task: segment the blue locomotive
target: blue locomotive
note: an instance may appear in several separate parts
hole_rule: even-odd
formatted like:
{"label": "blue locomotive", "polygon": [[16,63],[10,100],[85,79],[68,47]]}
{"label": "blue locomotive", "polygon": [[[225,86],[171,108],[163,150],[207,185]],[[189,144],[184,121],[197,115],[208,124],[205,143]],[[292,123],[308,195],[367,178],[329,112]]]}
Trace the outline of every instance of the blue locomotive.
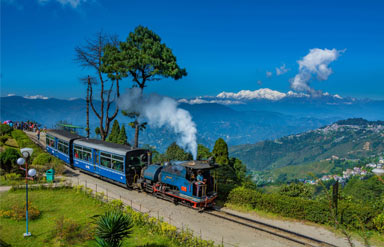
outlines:
{"label": "blue locomotive", "polygon": [[215,180],[211,173],[218,166],[211,161],[177,161],[169,162],[164,165],[156,164],[151,164],[151,154],[149,150],[145,149],[135,149],[129,146],[112,143],[94,139],[87,138],[62,130],[48,130],[46,137],[46,148],[47,152],[57,157],[73,168],[81,169],[81,171],[111,182],[131,188],[136,188],[147,192],[162,198],[198,209],[202,209],[213,206],[217,196]]}

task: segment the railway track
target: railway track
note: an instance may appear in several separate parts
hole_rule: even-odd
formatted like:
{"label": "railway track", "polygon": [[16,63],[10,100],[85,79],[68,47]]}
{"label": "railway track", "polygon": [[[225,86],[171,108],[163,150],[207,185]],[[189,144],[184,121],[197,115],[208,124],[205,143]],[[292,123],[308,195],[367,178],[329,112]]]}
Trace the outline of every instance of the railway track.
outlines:
{"label": "railway track", "polygon": [[226,220],[248,227],[256,230],[264,232],[295,243],[295,244],[299,245],[315,247],[337,247],[337,246],[305,235],[275,226],[262,222],[237,215],[227,212],[222,211],[215,209],[211,211],[205,211],[204,213]]}

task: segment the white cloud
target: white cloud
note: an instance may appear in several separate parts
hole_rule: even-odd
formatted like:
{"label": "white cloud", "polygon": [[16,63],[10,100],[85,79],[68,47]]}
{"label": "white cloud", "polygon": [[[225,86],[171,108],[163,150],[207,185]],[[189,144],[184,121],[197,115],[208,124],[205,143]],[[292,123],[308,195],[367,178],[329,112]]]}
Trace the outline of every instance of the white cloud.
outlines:
{"label": "white cloud", "polygon": [[310,96],[311,95],[302,92],[296,93],[298,92],[288,91],[287,94],[288,97],[292,97],[299,98],[305,97],[309,98]]}
{"label": "white cloud", "polygon": [[266,75],[268,78],[272,76],[272,72],[268,71],[266,71]]}
{"label": "white cloud", "polygon": [[29,99],[44,99],[45,100],[49,98],[50,97],[48,97],[41,95],[35,95],[31,96],[28,95],[24,96],[24,98]]}
{"label": "white cloud", "polygon": [[278,68],[275,68],[276,72],[276,74],[277,76],[287,73],[289,69],[285,67],[287,66],[284,64]]}
{"label": "white cloud", "polygon": [[[87,1],[88,0],[52,0],[58,2],[59,3],[63,6],[69,5],[70,6],[73,8],[77,8],[80,4]],[[42,4],[43,5],[51,1],[51,0],[38,0],[39,4]]]}
{"label": "white cloud", "polygon": [[332,97],[339,99],[343,99],[343,97],[339,96],[341,95],[336,94]]}
{"label": "white cloud", "polygon": [[214,103],[226,105],[234,105],[245,104],[251,100],[263,100],[278,101],[283,99],[294,98],[301,98],[324,97],[332,97],[336,99],[344,99],[338,94],[333,95],[328,93],[329,92],[314,94],[310,93],[291,91],[286,92],[288,93],[281,92],[267,88],[262,88],[254,91],[248,90],[242,90],[236,93],[234,92],[222,92],[215,96],[199,96],[195,98],[189,99],[179,99],[178,102],[180,103],[195,104],[207,104]]}
{"label": "white cloud", "polygon": [[17,95],[13,93],[10,93],[7,95],[8,97],[15,96]]}
{"label": "white cloud", "polygon": [[310,81],[314,75],[320,81],[327,80],[332,73],[332,69],[328,67],[330,63],[336,60],[345,50],[338,50],[334,49],[330,50],[326,49],[313,48],[315,49],[310,49],[309,53],[304,57],[298,61],[299,67],[299,72],[291,81],[291,89],[298,91],[305,91],[313,93],[317,93],[310,85]]}
{"label": "white cloud", "polygon": [[222,92],[215,97],[219,98],[223,98],[242,99],[262,99],[275,100],[279,100],[287,96],[286,95],[286,94],[278,91],[272,90],[268,88],[264,88],[253,91],[247,90],[242,90],[237,93],[229,92]]}

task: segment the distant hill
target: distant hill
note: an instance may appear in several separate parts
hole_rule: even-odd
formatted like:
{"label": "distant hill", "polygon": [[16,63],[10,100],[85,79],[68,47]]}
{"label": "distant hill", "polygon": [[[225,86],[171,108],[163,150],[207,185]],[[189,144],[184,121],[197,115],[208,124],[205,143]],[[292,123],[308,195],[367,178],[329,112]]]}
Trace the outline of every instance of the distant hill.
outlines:
{"label": "distant hill", "polygon": [[370,121],[359,118],[353,119],[342,120],[315,130],[309,131],[299,134],[291,135],[273,140],[268,140],[252,144],[239,145],[230,147],[230,155],[239,158],[247,165],[249,169],[258,170],[269,170],[287,166],[298,165],[319,161],[331,158],[347,158],[351,159],[379,154],[384,151],[384,121]]}
{"label": "distant hill", "polygon": [[[320,119],[313,117],[303,117],[293,116],[276,112],[259,110],[235,110],[230,107],[219,104],[191,104],[181,103],[180,107],[190,112],[197,126],[198,132],[198,142],[212,148],[216,140],[220,137],[224,138],[229,145],[235,145],[247,143],[254,143],[261,140],[278,138],[282,136],[309,130],[314,129],[339,119],[337,118],[328,118]],[[19,121],[32,120],[37,121],[50,128],[54,127],[57,122],[64,121],[85,127],[86,117],[86,103],[84,99],[66,100],[52,98],[46,99],[29,99],[18,96],[13,96],[9,97],[1,97],[1,120],[21,120]],[[155,146],[158,150],[163,151],[169,145],[176,140],[176,136],[167,128],[158,129],[150,127],[139,135],[141,144],[149,144]],[[90,119],[91,134],[95,135],[93,131],[98,124],[98,120],[91,110]],[[121,124],[128,124],[131,120],[120,113],[117,118]],[[134,131],[128,126],[126,126],[129,140],[133,139]],[[94,101],[97,109],[100,102]]]}

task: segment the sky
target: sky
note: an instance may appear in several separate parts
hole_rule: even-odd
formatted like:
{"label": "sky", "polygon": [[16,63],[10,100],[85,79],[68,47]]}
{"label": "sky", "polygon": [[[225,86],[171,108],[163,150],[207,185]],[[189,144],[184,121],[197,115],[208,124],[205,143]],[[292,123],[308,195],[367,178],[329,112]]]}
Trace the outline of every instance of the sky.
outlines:
{"label": "sky", "polygon": [[[146,26],[158,34],[175,55],[179,65],[187,70],[189,76],[177,81],[166,79],[150,83],[145,90],[177,98],[190,98],[198,96],[216,95],[222,92],[235,92],[267,88],[285,93],[291,90],[321,91],[339,95],[363,98],[384,99],[384,1],[340,1],[276,1],[272,0],[258,1],[144,1],[128,0],[124,1],[100,0],[1,0],[1,96],[12,94],[24,96],[40,95],[64,99],[85,97],[86,89],[78,79],[94,72],[81,68],[75,61],[75,47],[81,45],[99,31],[117,34],[122,41],[139,25]],[[133,84],[129,77],[122,81],[122,88],[130,88]]]}

